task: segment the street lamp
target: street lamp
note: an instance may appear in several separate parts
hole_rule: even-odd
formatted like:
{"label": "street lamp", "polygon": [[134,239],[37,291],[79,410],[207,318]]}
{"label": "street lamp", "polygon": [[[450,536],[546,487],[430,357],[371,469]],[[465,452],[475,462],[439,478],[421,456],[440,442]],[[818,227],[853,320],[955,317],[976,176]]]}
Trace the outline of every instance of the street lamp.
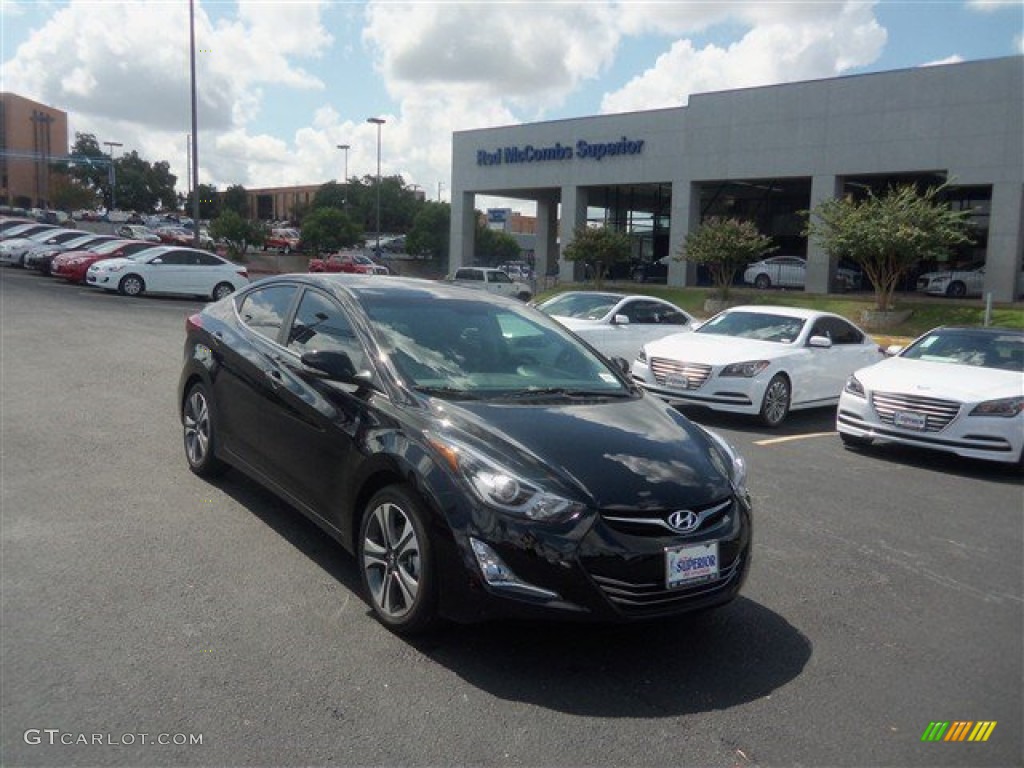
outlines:
{"label": "street lamp", "polygon": [[386,121],[381,118],[372,117],[367,119],[367,122],[377,126],[377,166],[376,189],[376,254],[379,259],[380,254],[380,239],[381,231],[380,208],[381,163],[381,127]]}
{"label": "street lamp", "polygon": [[102,143],[108,147],[108,153],[110,157],[110,168],[109,179],[111,187],[111,196],[110,213],[116,209],[116,198],[115,194],[116,182],[116,171],[113,154],[114,147],[122,147],[124,143],[110,141],[106,141]]}
{"label": "street lamp", "polygon": [[344,201],[347,205],[348,175],[348,152],[351,146],[347,144],[340,144],[336,147],[344,151],[344,177],[343,181],[344,185]]}

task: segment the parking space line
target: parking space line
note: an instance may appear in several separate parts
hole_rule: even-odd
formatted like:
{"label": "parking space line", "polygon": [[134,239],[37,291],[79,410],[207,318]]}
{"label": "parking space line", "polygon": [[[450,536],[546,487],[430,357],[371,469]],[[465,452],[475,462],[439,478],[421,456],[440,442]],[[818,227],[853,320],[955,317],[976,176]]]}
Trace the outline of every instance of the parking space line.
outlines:
{"label": "parking space line", "polygon": [[768,439],[764,440],[754,441],[754,445],[764,446],[817,437],[830,436],[836,435],[837,431],[824,432],[801,434]]}

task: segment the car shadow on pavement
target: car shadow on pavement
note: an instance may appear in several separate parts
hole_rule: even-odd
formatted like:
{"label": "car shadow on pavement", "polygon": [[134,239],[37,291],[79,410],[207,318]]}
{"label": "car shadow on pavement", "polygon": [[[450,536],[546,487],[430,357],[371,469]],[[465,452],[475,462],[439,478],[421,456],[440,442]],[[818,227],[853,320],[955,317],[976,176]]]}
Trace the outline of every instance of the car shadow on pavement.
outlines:
{"label": "car shadow on pavement", "polygon": [[[813,653],[809,639],[782,616],[742,596],[720,609],[675,618],[623,625],[526,621],[496,621],[475,625],[443,624],[429,635],[405,640],[414,648],[474,686],[497,697],[579,715],[603,717],[660,717],[720,709],[763,698],[799,675]],[[357,597],[369,615],[355,558],[303,515],[237,471],[231,471],[214,484],[255,515]]]}
{"label": "car shadow on pavement", "polygon": [[964,458],[953,454],[894,444],[874,444],[867,447],[847,448],[850,454],[859,456],[876,464],[879,471],[897,471],[902,467],[911,467],[964,478],[1024,487],[1024,471],[1019,465]]}
{"label": "car shadow on pavement", "polygon": [[670,717],[722,709],[764,698],[799,676],[813,653],[809,639],[780,615],[741,596],[728,605],[713,611],[637,624],[601,625],[530,622],[500,622],[451,628],[427,639],[412,641],[422,652],[472,685],[500,699],[528,703],[543,708],[587,717],[630,718]]}

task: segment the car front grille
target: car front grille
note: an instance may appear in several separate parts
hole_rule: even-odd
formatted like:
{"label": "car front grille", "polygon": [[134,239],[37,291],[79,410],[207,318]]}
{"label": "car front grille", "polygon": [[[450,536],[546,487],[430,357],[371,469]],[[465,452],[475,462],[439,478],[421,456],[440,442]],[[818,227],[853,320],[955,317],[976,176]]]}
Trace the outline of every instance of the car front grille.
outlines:
{"label": "car front grille", "polygon": [[704,533],[722,522],[732,509],[734,504],[733,497],[690,508],[698,517],[700,523],[692,530],[682,533],[670,527],[667,522],[667,518],[675,510],[645,511],[635,511],[601,510],[600,515],[603,522],[618,532],[640,536],[696,536]]}
{"label": "car front grille", "polygon": [[666,381],[669,376],[685,377],[686,387],[679,387],[674,384],[670,385],[672,388],[693,390],[701,387],[708,379],[712,370],[711,366],[696,363],[684,362],[663,358],[650,358],[649,366],[659,385],[666,386]]}
{"label": "car front grille", "polygon": [[671,611],[680,604],[712,595],[716,592],[727,589],[742,572],[743,555],[737,555],[729,565],[721,571],[716,579],[685,587],[668,589],[663,581],[626,581],[592,573],[591,576],[607,599],[626,614],[641,616],[645,614],[655,614]]}
{"label": "car front grille", "polygon": [[923,432],[941,432],[958,415],[961,404],[955,401],[898,393],[876,392],[871,395],[871,404],[879,419],[884,423],[893,425],[895,412],[909,412],[924,415],[926,420]]}

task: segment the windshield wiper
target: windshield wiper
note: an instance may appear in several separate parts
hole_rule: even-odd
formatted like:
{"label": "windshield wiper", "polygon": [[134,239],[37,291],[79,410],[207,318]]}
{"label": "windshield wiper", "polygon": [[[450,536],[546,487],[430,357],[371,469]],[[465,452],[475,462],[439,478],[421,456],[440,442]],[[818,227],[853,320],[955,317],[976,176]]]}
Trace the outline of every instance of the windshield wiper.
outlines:
{"label": "windshield wiper", "polygon": [[573,398],[602,397],[621,398],[630,396],[629,391],[590,390],[559,387],[548,387],[546,388],[536,388],[517,391],[504,394],[498,399],[526,399],[540,397],[562,396]]}
{"label": "windshield wiper", "polygon": [[472,393],[467,390],[453,387],[438,387],[432,386],[418,385],[413,387],[415,391],[432,396],[472,400],[480,399],[478,395]]}

